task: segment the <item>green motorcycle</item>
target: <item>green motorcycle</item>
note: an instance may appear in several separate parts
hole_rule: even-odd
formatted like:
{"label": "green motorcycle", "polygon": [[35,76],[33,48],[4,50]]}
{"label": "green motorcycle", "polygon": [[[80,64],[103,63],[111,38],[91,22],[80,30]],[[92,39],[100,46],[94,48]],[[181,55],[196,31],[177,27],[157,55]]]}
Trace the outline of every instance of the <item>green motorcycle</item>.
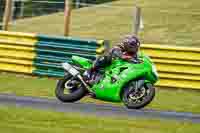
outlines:
{"label": "green motorcycle", "polygon": [[62,67],[65,69],[65,74],[64,78],[59,80],[55,91],[56,97],[63,102],[74,102],[79,100],[85,96],[89,94],[94,98],[106,101],[117,102],[123,102],[127,108],[134,109],[138,109],[142,108],[148,104],[152,101],[155,95],[155,90],[154,85],[158,80],[158,74],[156,69],[153,63],[148,56],[143,54],[139,54],[137,62],[129,62],[122,59],[114,59],[110,65],[104,68],[104,69],[93,76],[94,82],[91,84],[85,81],[83,77],[84,71],[92,67],[92,61],[88,59],[82,57],[76,56],[72,56],[73,65],[66,63],[62,63]]}

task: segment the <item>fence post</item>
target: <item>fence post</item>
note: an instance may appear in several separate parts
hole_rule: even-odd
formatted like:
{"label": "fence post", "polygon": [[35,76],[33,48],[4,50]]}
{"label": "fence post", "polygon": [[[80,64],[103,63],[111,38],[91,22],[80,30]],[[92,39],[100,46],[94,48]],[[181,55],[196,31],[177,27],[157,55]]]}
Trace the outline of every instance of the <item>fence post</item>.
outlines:
{"label": "fence post", "polygon": [[141,24],[140,26],[141,22],[141,8],[140,8],[136,6],[135,8],[134,15],[134,35],[138,36],[138,35],[140,28]]}
{"label": "fence post", "polygon": [[20,6],[20,16],[19,14],[20,18],[23,18],[24,14],[24,1],[21,1]]}
{"label": "fence post", "polygon": [[65,4],[64,19],[64,36],[68,36],[69,34],[70,24],[71,10],[71,0],[65,0]]}
{"label": "fence post", "polygon": [[3,24],[3,28],[2,29],[6,31],[8,30],[9,21],[10,21],[12,13],[12,3],[13,5],[12,0],[6,0],[5,11],[4,10]]}
{"label": "fence post", "polygon": [[80,2],[81,4],[80,0],[75,0],[75,7],[77,10],[80,6]]}

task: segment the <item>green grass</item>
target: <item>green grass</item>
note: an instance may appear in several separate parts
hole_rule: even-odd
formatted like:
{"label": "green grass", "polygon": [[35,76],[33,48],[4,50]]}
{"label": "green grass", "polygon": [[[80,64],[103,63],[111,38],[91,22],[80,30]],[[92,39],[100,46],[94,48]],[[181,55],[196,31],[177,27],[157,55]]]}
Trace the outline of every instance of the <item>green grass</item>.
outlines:
{"label": "green grass", "polygon": [[186,122],[180,122],[165,120],[141,119],[132,118],[112,117],[107,118],[94,116],[93,115],[89,116],[72,113],[61,113],[50,111],[43,111],[35,110],[28,108],[22,108],[8,107],[0,106],[0,117],[1,119],[0,124],[0,128],[2,133],[56,133],[86,133],[90,132],[101,133],[114,133],[112,132],[121,133],[125,133],[123,132],[130,133],[136,132],[147,133],[187,133],[192,131],[192,133],[200,133],[200,128],[199,124],[192,123]]}
{"label": "green grass", "polygon": [[[0,89],[0,93],[13,94],[15,94],[21,96],[29,96],[44,97],[55,98],[54,96],[54,92],[56,84],[56,80],[54,79],[43,78],[39,78],[27,76],[18,75],[5,73],[6,74],[0,74],[0,82],[1,86]],[[187,112],[200,113],[200,103],[199,105],[200,97],[200,93],[199,91],[195,91],[189,90],[188,91],[184,90],[175,90],[157,89],[156,97],[153,101],[147,108],[155,109],[159,110],[180,111]],[[105,102],[85,97],[81,102],[87,102],[101,104],[112,104],[114,103]],[[122,104],[116,104],[114,105],[118,105],[122,106]]]}
{"label": "green grass", "polygon": [[[200,28],[199,24],[200,18],[200,8],[199,10],[200,1],[198,0],[182,1],[184,0],[158,0],[154,1],[140,0],[136,1],[130,0],[119,0],[114,2],[108,3],[109,7],[97,6],[89,7],[76,10],[72,11],[72,17],[71,30],[70,35],[74,36],[92,38],[98,38],[111,40],[113,43],[119,41],[119,38],[124,35],[132,32],[133,10],[133,6],[137,4],[138,6],[142,7],[142,12],[144,23],[145,29],[140,33],[141,38],[144,43],[156,43],[174,45],[199,46],[200,39],[199,41]],[[11,30],[18,31],[50,34],[57,35],[63,35],[63,12],[54,14],[38,17],[27,19],[17,21],[12,27]]]}

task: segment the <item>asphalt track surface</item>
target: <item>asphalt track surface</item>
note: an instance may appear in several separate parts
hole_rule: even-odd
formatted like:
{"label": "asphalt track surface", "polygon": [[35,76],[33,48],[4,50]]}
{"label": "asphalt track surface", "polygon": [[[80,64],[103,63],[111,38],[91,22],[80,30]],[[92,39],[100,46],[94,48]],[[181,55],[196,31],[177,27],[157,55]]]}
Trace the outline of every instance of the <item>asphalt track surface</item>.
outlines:
{"label": "asphalt track surface", "polygon": [[90,103],[62,103],[59,101],[55,99],[51,99],[32,97],[26,97],[11,95],[4,94],[0,94],[0,105],[8,106],[13,105],[17,107],[28,107],[36,109],[51,110],[61,112],[71,112],[82,113],[88,115],[93,114],[91,115],[96,115],[101,117],[106,116],[121,117],[125,116],[131,118],[131,117],[136,118],[140,117],[144,118],[161,119],[175,120],[182,121],[188,121],[196,123],[200,123],[200,114],[195,114],[184,112],[161,111],[151,110],[152,109],[133,110],[128,109],[125,107],[121,106],[105,105],[101,105],[103,104],[98,105]]}

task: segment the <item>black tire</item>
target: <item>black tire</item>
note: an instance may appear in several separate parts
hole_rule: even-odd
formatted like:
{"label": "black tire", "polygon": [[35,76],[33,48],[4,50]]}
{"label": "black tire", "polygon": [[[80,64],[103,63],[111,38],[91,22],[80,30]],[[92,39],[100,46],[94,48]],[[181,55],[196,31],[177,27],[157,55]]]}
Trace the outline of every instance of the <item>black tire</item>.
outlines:
{"label": "black tire", "polygon": [[[153,99],[155,96],[155,89],[152,84],[148,83],[146,84],[144,84],[145,91],[146,90],[147,90],[150,92],[143,97],[144,99],[139,103],[135,103],[128,101],[128,95],[127,97],[129,90],[130,89],[124,89],[123,93],[122,94],[122,100],[126,107],[130,109],[140,109],[144,107],[150,103]],[[128,87],[130,85],[129,83]]]}
{"label": "black tire", "polygon": [[65,84],[68,80],[72,78],[73,77],[69,74],[67,75],[62,79],[59,80],[56,87],[55,92],[56,97],[61,101],[64,102],[74,102],[79,100],[85,96],[87,92],[83,85],[82,85],[78,88],[74,89],[76,90],[68,94],[64,94]]}

